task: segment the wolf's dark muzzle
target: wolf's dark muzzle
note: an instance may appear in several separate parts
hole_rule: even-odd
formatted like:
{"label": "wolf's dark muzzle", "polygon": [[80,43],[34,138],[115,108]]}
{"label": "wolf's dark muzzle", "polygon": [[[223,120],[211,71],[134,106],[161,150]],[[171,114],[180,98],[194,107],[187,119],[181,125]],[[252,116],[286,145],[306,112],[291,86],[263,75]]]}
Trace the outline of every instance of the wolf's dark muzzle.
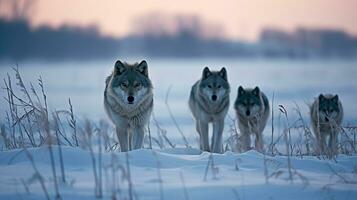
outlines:
{"label": "wolf's dark muzzle", "polygon": [[246,112],[247,117],[248,116],[250,115],[250,111],[248,109]]}
{"label": "wolf's dark muzzle", "polygon": [[133,103],[134,101],[134,97],[132,96],[128,96],[127,99],[129,103]]}
{"label": "wolf's dark muzzle", "polygon": [[217,100],[217,96],[216,95],[212,95],[212,97],[211,97],[213,101],[216,101]]}

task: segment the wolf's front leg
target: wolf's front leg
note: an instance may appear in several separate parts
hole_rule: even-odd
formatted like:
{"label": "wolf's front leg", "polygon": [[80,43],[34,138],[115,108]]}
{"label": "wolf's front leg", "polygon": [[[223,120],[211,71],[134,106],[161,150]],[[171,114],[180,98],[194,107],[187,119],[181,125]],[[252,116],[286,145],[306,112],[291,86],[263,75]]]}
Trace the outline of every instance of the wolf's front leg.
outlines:
{"label": "wolf's front leg", "polygon": [[337,132],[333,131],[328,135],[330,135],[329,138],[328,146],[329,152],[330,150],[333,155],[337,155],[338,153],[338,136],[337,131],[335,131]]}
{"label": "wolf's front leg", "polygon": [[241,152],[245,152],[251,149],[251,143],[250,132],[248,131],[244,132],[242,132],[240,138],[241,148]]}
{"label": "wolf's front leg", "polygon": [[137,126],[139,127],[134,127],[133,130],[132,145],[134,151],[134,149],[138,149],[142,148],[143,144],[144,136],[145,132],[145,128],[143,127]]}
{"label": "wolf's front leg", "polygon": [[326,139],[325,134],[321,134],[320,132],[320,134],[317,140],[318,140],[319,152],[320,155],[326,155]]}
{"label": "wolf's front leg", "polygon": [[198,124],[200,136],[200,149],[204,151],[210,151],[209,145],[208,130],[208,123],[206,122],[199,121],[197,122]]}
{"label": "wolf's front leg", "polygon": [[125,152],[129,150],[129,145],[128,147],[129,142],[129,138],[128,129],[127,127],[118,127],[117,125],[116,130],[117,136],[120,144],[121,152]]}
{"label": "wolf's front leg", "polygon": [[256,150],[262,153],[265,153],[263,152],[264,148],[263,143],[263,139],[262,132],[258,133],[256,133],[255,142],[255,146]]}
{"label": "wolf's front leg", "polygon": [[317,156],[321,156],[323,153],[322,144],[323,146],[321,134],[318,128],[317,128],[315,129],[314,130],[315,136],[314,140],[315,152]]}
{"label": "wolf's front leg", "polygon": [[211,151],[215,153],[222,153],[222,137],[224,126],[224,119],[223,119],[213,122],[213,132],[211,146]]}

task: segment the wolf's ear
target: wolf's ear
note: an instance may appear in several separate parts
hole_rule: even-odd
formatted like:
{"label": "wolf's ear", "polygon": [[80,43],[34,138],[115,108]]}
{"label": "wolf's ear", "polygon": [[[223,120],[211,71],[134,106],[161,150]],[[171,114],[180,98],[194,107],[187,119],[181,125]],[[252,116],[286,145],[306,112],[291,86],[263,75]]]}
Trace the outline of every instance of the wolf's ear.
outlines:
{"label": "wolf's ear", "polygon": [[323,94],[320,94],[318,98],[320,103],[322,100],[323,102],[324,98]]}
{"label": "wolf's ear", "polygon": [[260,92],[260,91],[259,87],[255,87],[252,91],[253,95],[258,96],[259,96]]}
{"label": "wolf's ear", "polygon": [[126,69],[126,66],[119,60],[117,60],[115,64],[114,70],[115,74],[119,75],[123,73]]}
{"label": "wolf's ear", "polygon": [[339,100],[339,99],[338,95],[335,95],[332,99],[334,103],[336,103],[337,104]]}
{"label": "wolf's ear", "polygon": [[242,95],[246,92],[245,91],[242,86],[239,86],[238,91],[238,96]]}
{"label": "wolf's ear", "polygon": [[146,76],[148,76],[148,66],[146,61],[144,60],[142,61],[137,65],[136,69],[141,73]]}
{"label": "wolf's ear", "polygon": [[219,72],[219,74],[223,79],[227,81],[227,72],[225,68],[226,67],[222,67],[222,68]]}
{"label": "wolf's ear", "polygon": [[202,74],[202,79],[206,79],[207,78],[212,74],[208,67],[205,67]]}

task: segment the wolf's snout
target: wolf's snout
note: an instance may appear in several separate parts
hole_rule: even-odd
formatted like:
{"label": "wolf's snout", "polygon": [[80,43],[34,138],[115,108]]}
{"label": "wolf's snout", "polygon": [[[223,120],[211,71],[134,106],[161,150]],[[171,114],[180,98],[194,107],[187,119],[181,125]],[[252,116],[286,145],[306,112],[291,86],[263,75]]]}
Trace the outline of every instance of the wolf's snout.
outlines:
{"label": "wolf's snout", "polygon": [[251,115],[250,114],[250,110],[247,110],[246,113],[247,116]]}
{"label": "wolf's snout", "polygon": [[130,104],[134,102],[134,97],[132,96],[128,96],[128,98],[127,99]]}
{"label": "wolf's snout", "polygon": [[214,102],[215,101],[217,100],[217,95],[212,95],[211,98]]}

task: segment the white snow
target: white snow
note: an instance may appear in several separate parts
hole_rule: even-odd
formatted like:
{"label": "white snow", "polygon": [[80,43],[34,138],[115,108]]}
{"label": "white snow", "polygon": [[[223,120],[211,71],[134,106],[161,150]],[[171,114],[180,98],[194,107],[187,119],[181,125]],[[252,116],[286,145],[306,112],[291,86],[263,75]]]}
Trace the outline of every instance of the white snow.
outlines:
{"label": "white snow", "polygon": [[[229,199],[252,200],[269,199],[275,200],[306,199],[357,199],[357,156],[339,155],[336,161],[324,160],[313,156],[291,157],[293,181],[289,181],[289,170],[286,156],[266,156],[254,151],[239,154],[230,152],[220,155],[212,153],[214,166],[209,165],[206,181],[205,172],[212,154],[193,148],[173,148],[175,149],[155,150],[143,149],[125,153],[113,152],[103,153],[103,199],[112,199],[113,181],[117,199],[130,199],[127,175],[126,154],[129,159],[134,199],[192,200],[201,199],[225,200]],[[206,65],[215,70],[225,66],[229,73],[228,77],[232,86],[230,116],[235,116],[232,106],[236,96],[236,90],[239,85],[247,87],[260,86],[271,100],[274,92],[275,140],[281,135],[284,120],[280,123],[278,105],[284,105],[288,110],[290,122],[294,122],[297,115],[294,110],[295,102],[300,106],[302,114],[308,125],[308,104],[320,93],[337,93],[343,102],[345,114],[343,125],[355,124],[357,109],[355,102],[357,96],[356,67],[357,61],[334,61],[328,60],[318,61],[219,59],[213,59],[161,60],[148,59],[150,76],[154,84],[155,100],[154,114],[160,125],[167,132],[167,136],[175,146],[183,146],[181,136],[170,118],[165,103],[167,89],[172,86],[169,103],[175,117],[191,146],[197,147],[197,135],[192,117],[187,105],[190,88],[199,77],[202,69]],[[36,81],[39,75],[43,76],[50,110],[59,110],[68,109],[68,97],[72,100],[75,114],[79,119],[88,118],[93,121],[106,118],[102,103],[105,78],[113,68],[113,60],[94,62],[90,61],[57,63],[37,62],[23,62],[18,64],[26,86],[31,80],[36,87]],[[39,183],[39,178],[34,175],[34,170],[24,150],[0,150],[0,200],[15,199],[46,199]],[[58,151],[55,151],[56,171],[61,199],[96,199],[94,192],[95,183],[90,152],[79,148],[63,147],[63,152],[66,183],[60,183],[61,175]],[[48,147],[27,149],[35,159],[35,164],[44,180],[51,199],[55,198],[54,184]],[[8,72],[14,81],[14,74],[11,69],[16,64],[0,62],[0,79],[7,79]],[[0,122],[5,124],[5,112],[8,108],[5,99],[0,99]],[[270,119],[264,133],[266,146],[270,144],[271,124]],[[231,135],[228,116],[223,136],[225,140]],[[292,132],[292,140],[298,140],[300,132]],[[152,135],[155,138],[157,130],[151,121]],[[1,89],[0,97],[6,96],[6,91]],[[112,174],[113,165],[115,169],[115,177]],[[0,138],[0,145],[3,149],[3,142]],[[266,176],[271,176],[267,184]],[[111,166],[113,159],[118,161]],[[95,159],[98,165],[98,153]],[[142,58],[128,60],[137,61]]]}
{"label": "white snow", "polygon": [[[251,151],[240,154],[229,152],[222,154],[212,154],[214,166],[209,165],[207,176],[204,181],[206,168],[211,154],[207,152],[202,153],[197,149],[180,149],[154,150],[146,149],[136,150],[128,153],[129,163],[133,188],[134,199],[160,199],[160,184],[162,188],[162,199],[186,199],[185,194],[186,189],[188,199],[276,199],[357,199],[357,156],[339,155],[336,161],[325,160],[314,157],[291,157],[293,178],[292,183],[288,178],[287,156],[265,157],[268,174],[273,176],[269,178],[267,184],[264,173],[264,156],[256,151]],[[24,150],[0,151],[0,199],[46,199],[37,179],[33,179],[34,170]],[[94,179],[90,153],[83,149],[68,147],[63,147],[64,164],[67,184],[59,183],[59,190],[63,199],[95,199],[94,190]],[[27,149],[34,158],[36,166],[44,179],[51,198],[55,197],[48,147]],[[111,199],[112,179],[111,168],[112,158],[116,158],[119,164],[126,170],[126,153],[110,152],[102,154],[103,172],[103,199]],[[117,194],[117,199],[129,199],[128,181],[118,169],[115,178],[120,190]],[[57,176],[60,183],[60,168],[58,156],[58,152],[54,150]],[[28,186],[30,194],[26,192],[24,185]],[[184,183],[179,176],[182,172]],[[163,181],[160,182],[159,173]],[[55,145],[53,149],[59,149]],[[21,180],[27,183],[22,184]],[[276,178],[274,174],[279,174]],[[98,153],[96,157],[98,162]]]}

